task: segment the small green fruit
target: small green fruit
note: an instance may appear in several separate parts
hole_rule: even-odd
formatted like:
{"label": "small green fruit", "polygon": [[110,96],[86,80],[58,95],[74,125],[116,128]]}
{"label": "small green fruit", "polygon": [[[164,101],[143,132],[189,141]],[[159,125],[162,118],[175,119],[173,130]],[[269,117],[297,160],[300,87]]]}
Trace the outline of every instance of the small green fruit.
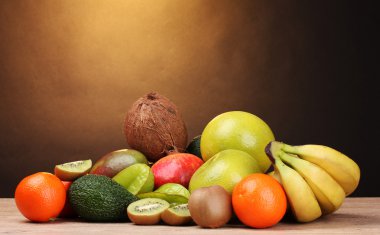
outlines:
{"label": "small green fruit", "polygon": [[170,203],[171,204],[182,204],[187,203],[190,196],[190,192],[183,186],[179,184],[173,183],[168,183],[163,185],[153,192],[138,194],[137,197],[142,198],[159,198],[164,200]]}
{"label": "small green fruit", "polygon": [[149,166],[141,163],[137,163],[133,165],[126,168],[113,177],[113,180],[121,185],[134,195],[140,193],[144,193],[153,191],[154,185],[154,177],[152,172]]}

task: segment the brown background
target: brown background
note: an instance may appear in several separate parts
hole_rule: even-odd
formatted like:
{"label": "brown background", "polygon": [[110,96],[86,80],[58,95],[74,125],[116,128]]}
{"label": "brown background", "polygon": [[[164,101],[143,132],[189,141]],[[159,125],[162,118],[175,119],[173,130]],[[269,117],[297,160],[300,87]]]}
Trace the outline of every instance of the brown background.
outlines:
{"label": "brown background", "polygon": [[38,171],[52,171],[55,164],[91,157],[94,161],[107,152],[126,147],[122,129],[125,113],[136,99],[153,89],[170,98],[181,109],[189,131],[189,139],[200,133],[209,120],[221,112],[232,110],[244,110],[258,115],[270,125],[278,139],[293,144],[319,143],[336,148],[358,161],[364,175],[356,196],[380,196],[379,187],[373,187],[379,157],[374,155],[371,149],[376,118],[372,115],[376,94],[369,80],[374,78],[375,53],[371,45],[375,24],[371,17],[375,8],[366,3],[343,1],[232,1],[202,0],[184,1],[177,0],[149,1],[63,0],[55,1],[1,0],[0,5],[0,73],[1,90],[0,113],[0,152],[1,160],[0,169],[1,197],[12,197],[16,184],[25,176]]}

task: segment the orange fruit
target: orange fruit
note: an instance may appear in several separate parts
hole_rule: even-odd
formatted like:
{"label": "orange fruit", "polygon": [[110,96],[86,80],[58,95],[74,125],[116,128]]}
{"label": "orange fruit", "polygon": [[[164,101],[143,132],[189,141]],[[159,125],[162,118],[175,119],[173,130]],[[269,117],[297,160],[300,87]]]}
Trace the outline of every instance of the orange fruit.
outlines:
{"label": "orange fruit", "polygon": [[283,217],[286,211],[287,203],[286,195],[281,185],[274,179],[270,176],[260,173],[255,173],[246,177],[237,184],[234,189],[232,195],[232,202],[234,211],[240,221],[246,225],[255,228],[264,228],[272,226],[278,223]]}
{"label": "orange fruit", "polygon": [[15,193],[15,199],[16,205],[20,212],[28,219],[35,222],[46,222],[58,216],[65,204],[66,196],[66,191],[62,182],[55,175],[45,172],[39,172],[24,178],[17,186]]}

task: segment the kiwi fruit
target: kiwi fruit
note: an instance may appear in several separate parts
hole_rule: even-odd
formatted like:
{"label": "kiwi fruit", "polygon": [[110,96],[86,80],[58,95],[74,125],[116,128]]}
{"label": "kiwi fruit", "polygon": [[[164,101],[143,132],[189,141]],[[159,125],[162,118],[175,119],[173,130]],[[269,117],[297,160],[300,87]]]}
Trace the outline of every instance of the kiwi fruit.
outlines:
{"label": "kiwi fruit", "polygon": [[157,198],[145,198],[140,200],[139,200],[132,203],[127,207],[127,214],[129,219],[134,223],[138,225],[151,225],[156,224],[160,222],[161,215],[165,210],[169,208],[170,204],[164,200]]}
{"label": "kiwi fruit", "polygon": [[58,165],[55,166],[54,172],[57,177],[61,180],[66,181],[72,181],[88,173],[92,167],[92,163],[91,159],[87,160],[83,160],[65,163]]}
{"label": "kiwi fruit", "polygon": [[188,207],[192,218],[196,224],[202,227],[209,228],[216,228],[220,227],[224,225],[231,219],[232,215],[232,208],[231,195],[222,187],[218,185],[213,186],[200,188],[193,191],[189,199],[188,203]]}
{"label": "kiwi fruit", "polygon": [[166,224],[175,226],[176,225],[181,225],[188,224],[192,219],[188,208],[188,204],[181,204],[169,208],[164,211],[161,215],[161,218]]}

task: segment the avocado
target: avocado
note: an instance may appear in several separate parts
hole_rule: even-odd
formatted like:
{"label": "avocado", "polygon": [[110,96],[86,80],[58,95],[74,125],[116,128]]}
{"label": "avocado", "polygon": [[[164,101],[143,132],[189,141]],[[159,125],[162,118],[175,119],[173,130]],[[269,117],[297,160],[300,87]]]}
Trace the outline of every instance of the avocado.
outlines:
{"label": "avocado", "polygon": [[194,155],[202,159],[202,157],[200,149],[200,145],[201,135],[197,135],[199,136],[194,137],[187,147],[186,150],[186,152]]}
{"label": "avocado", "polygon": [[77,214],[84,219],[90,221],[118,221],[127,219],[126,210],[127,206],[131,203],[139,199],[136,197],[123,187],[106,176],[89,174],[81,177],[73,182],[69,190],[69,197],[70,203]]}

